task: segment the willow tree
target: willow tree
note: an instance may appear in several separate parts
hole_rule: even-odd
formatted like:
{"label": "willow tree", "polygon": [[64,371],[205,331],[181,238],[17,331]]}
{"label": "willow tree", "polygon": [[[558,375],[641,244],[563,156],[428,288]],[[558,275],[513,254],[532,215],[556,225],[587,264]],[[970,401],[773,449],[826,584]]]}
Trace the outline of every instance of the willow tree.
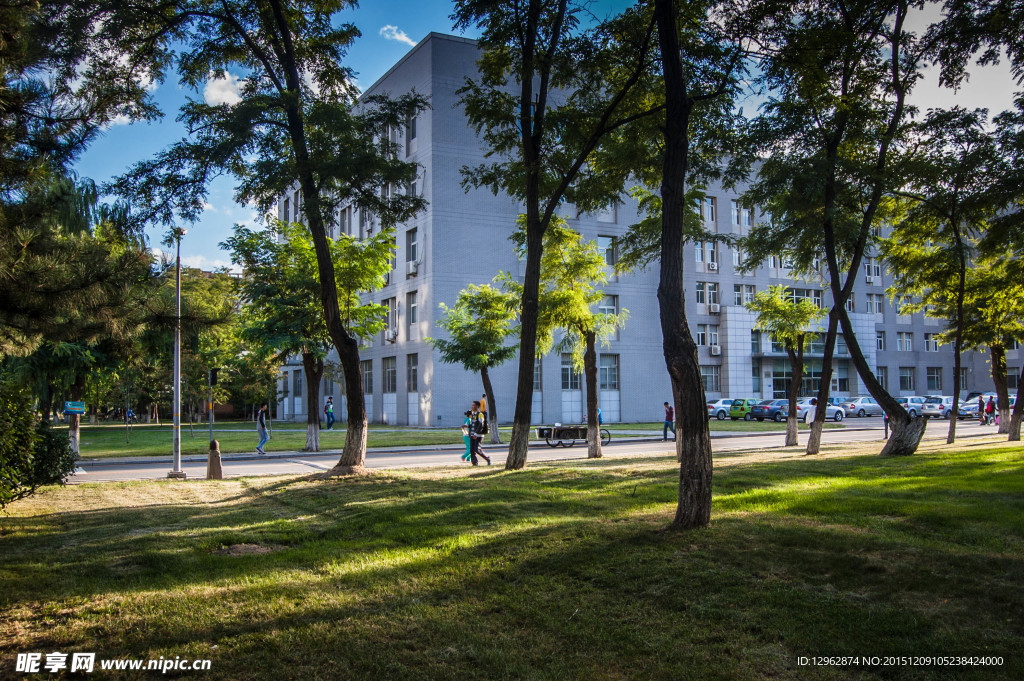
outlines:
{"label": "willow tree", "polygon": [[[604,297],[602,286],[607,283],[606,262],[596,245],[568,226],[564,219],[555,216],[545,235],[541,269],[538,324],[538,351],[545,354],[555,347],[561,352],[570,354],[576,371],[583,371],[586,388],[586,405],[588,458],[598,458],[602,456],[598,410],[599,406],[597,348],[598,340],[606,344],[609,337],[624,326],[629,311],[610,313],[594,310]],[[519,254],[524,255],[525,235],[520,218],[521,228],[514,236]],[[507,286],[518,288],[511,278],[506,277]]]}
{"label": "willow tree", "polygon": [[437,326],[448,332],[449,339],[427,338],[428,342],[438,351],[442,362],[452,364],[461,364],[468,372],[479,372],[487,400],[490,443],[501,444],[498,425],[498,404],[495,398],[489,371],[514,357],[518,349],[517,344],[508,344],[509,340],[518,336],[518,327],[515,323],[518,297],[493,286],[470,284],[459,293],[452,307],[439,303],[444,316],[437,322]]}
{"label": "willow tree", "polygon": [[459,0],[453,17],[457,28],[480,28],[479,77],[469,80],[459,93],[470,123],[482,138],[488,156],[497,159],[463,171],[465,184],[508,194],[524,203],[526,260],[520,315],[521,332],[517,397],[506,469],[521,469],[526,463],[530,432],[539,307],[540,271],[544,236],[561,204],[602,195],[610,199],[622,192],[623,177],[597,174],[587,163],[603,137],[661,108],[648,97],[654,22],[641,5],[589,31],[579,29],[586,3],[567,0]]}
{"label": "willow tree", "polygon": [[[802,380],[804,364],[803,357],[806,346],[818,336],[818,330],[812,327],[824,314],[820,307],[806,298],[796,299],[792,291],[782,284],[757,293],[752,301],[745,306],[757,315],[755,328],[771,335],[772,340],[782,343],[790,362],[791,377],[787,387],[788,413],[785,446],[794,446],[798,444],[797,401]],[[825,405],[820,403],[820,410],[825,411]]]}
{"label": "willow tree", "polygon": [[[152,39],[166,41],[178,50],[176,62],[181,83],[194,92],[211,78],[238,78],[238,102],[213,105],[192,99],[181,108],[180,117],[190,134],[151,160],[140,164],[114,185],[117,191],[135,202],[138,216],[166,223],[195,219],[202,210],[209,181],[223,173],[235,177],[237,202],[254,204],[264,213],[275,207],[279,197],[297,188],[301,198],[299,217],[307,229],[315,252],[325,324],[344,371],[348,411],[345,446],[335,471],[341,473],[364,464],[366,449],[367,423],[359,363],[359,338],[346,323],[338,288],[335,262],[327,235],[343,202],[375,215],[385,229],[410,218],[425,204],[422,197],[380,190],[384,187],[405,186],[417,177],[416,165],[397,158],[396,134],[426,103],[413,93],[395,100],[368,96],[357,101],[351,70],[342,64],[348,48],[359,35],[356,28],[339,17],[348,4],[334,0],[217,0],[175,0],[139,4],[135,12],[157,24]],[[390,243],[374,242],[389,253]]]}

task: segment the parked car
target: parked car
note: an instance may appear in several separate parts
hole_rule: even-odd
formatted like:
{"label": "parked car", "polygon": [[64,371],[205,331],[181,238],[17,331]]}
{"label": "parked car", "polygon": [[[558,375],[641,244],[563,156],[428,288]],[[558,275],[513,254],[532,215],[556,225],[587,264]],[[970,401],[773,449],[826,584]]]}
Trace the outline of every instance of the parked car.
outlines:
{"label": "parked car", "polygon": [[788,417],[788,399],[776,399],[772,400],[764,400],[752,407],[750,411],[750,416],[760,422],[764,421],[767,418],[777,422],[784,420]]}
{"label": "parked car", "polygon": [[882,415],[883,411],[880,405],[872,397],[858,397],[851,400],[845,401],[841,404],[846,416],[857,416],[862,417],[870,415]]}
{"label": "parked car", "polygon": [[745,399],[734,399],[730,407],[729,415],[731,420],[737,420],[741,418],[748,421],[752,418],[750,411],[760,400],[750,398]]}
{"label": "parked car", "polygon": [[729,411],[733,400],[729,398],[726,398],[707,403],[708,414],[709,418],[716,418],[719,420],[723,420],[729,416]]}
{"label": "parked car", "polygon": [[953,404],[953,400],[952,396],[933,396],[926,398],[921,409],[921,414],[927,418],[938,418],[949,419],[952,412]]}
{"label": "parked car", "polygon": [[[838,422],[843,420],[845,413],[842,407],[829,403],[826,408],[826,418]],[[810,401],[811,398],[805,398],[798,401],[797,406],[797,419],[802,422],[806,423],[809,411]]]}
{"label": "parked car", "polygon": [[969,419],[973,420],[977,420],[979,417],[978,411],[979,407],[977,399],[972,399],[972,400],[961,403],[958,409],[958,419],[961,420]]}
{"label": "parked car", "polygon": [[926,398],[921,396],[902,396],[895,399],[908,413],[911,418],[915,418],[921,415]]}

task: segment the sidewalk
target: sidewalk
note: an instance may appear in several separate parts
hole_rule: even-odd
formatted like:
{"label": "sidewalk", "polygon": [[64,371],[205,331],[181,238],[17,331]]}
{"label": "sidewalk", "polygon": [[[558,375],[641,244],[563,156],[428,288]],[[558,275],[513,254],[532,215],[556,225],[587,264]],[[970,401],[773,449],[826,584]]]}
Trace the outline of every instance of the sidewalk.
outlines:
{"label": "sidewalk", "polygon": [[[342,449],[327,449],[317,452],[309,452],[298,450],[270,452],[262,456],[253,452],[231,453],[222,454],[222,460],[234,461],[243,460],[258,460],[289,459],[301,457],[340,455]],[[75,464],[82,467],[144,463],[172,463],[172,456],[139,456],[131,457],[81,459]],[[453,444],[447,445],[419,445],[367,448],[367,456],[378,453],[461,450],[464,444]],[[646,430],[638,431],[612,431],[612,442],[662,442],[660,432]],[[761,437],[776,434],[783,436],[785,431],[768,431],[746,432],[718,431],[710,433],[711,439],[745,437]],[[848,426],[844,425],[843,431],[882,430],[878,425]],[[208,455],[190,455],[181,457],[182,463],[207,461]],[[545,440],[530,440],[530,447],[547,446]],[[501,447],[507,446],[507,442],[500,445],[490,445]],[[485,447],[490,443],[484,442]]]}

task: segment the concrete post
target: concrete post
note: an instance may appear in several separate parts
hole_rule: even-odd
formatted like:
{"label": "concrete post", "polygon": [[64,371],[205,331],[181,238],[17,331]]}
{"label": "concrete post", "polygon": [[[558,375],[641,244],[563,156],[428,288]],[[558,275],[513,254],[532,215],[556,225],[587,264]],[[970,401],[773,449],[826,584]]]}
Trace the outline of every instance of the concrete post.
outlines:
{"label": "concrete post", "polygon": [[206,475],[207,479],[214,479],[218,480],[223,479],[221,455],[219,448],[219,444],[217,440],[210,440],[210,449],[208,457],[207,473]]}

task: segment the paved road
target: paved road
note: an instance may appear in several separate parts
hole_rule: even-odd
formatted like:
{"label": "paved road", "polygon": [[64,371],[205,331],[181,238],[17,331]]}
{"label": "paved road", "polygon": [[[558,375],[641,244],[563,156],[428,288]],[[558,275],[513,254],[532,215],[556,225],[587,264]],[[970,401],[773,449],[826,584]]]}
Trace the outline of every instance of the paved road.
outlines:
{"label": "paved road", "polygon": [[[265,475],[304,474],[330,469],[338,460],[339,453],[335,452],[312,454],[300,452],[271,454],[263,458],[225,458],[222,463],[225,477]],[[83,462],[70,482],[122,481],[165,478],[170,467],[170,459],[161,459],[152,461],[128,462]],[[367,455],[366,466],[372,468],[402,468],[445,465],[466,466],[460,459],[461,449],[410,448],[391,451],[372,451]],[[781,447],[784,439],[783,433],[766,434],[721,435],[713,438],[713,450],[718,453],[747,449],[774,448]],[[849,424],[862,429],[824,430],[823,441],[827,444],[855,443],[881,440],[881,419],[871,418]],[[612,457],[648,455],[665,455],[674,453],[673,443],[655,439],[637,440],[613,442],[605,448],[606,455]],[[586,446],[578,444],[572,448],[551,448],[545,445],[531,446],[528,457],[531,462],[586,458]],[[983,427],[974,422],[963,421],[958,424],[958,436],[968,437],[995,434],[995,427]],[[186,462],[182,466],[189,478],[205,477],[205,460]],[[938,421],[926,431],[925,439],[945,438],[948,421]],[[503,466],[506,449],[500,446],[491,446],[492,458],[496,466]],[[805,433],[801,431],[801,443],[805,442]]]}

